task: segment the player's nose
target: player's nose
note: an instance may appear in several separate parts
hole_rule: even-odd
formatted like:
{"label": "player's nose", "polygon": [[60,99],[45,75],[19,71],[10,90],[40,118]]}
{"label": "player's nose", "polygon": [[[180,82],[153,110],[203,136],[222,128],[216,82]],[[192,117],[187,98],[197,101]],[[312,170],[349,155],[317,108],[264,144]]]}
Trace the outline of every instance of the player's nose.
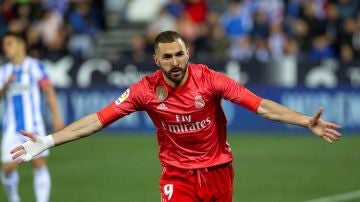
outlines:
{"label": "player's nose", "polygon": [[176,57],[172,57],[172,64],[173,66],[177,66],[179,63]]}

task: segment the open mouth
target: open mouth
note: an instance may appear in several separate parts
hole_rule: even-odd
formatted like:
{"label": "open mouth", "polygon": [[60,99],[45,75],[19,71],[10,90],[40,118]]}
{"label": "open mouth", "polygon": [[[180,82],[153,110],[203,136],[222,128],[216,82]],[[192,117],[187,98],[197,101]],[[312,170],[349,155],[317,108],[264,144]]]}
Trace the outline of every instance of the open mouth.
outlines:
{"label": "open mouth", "polygon": [[182,72],[181,69],[176,69],[171,71],[171,75],[174,77],[176,77],[180,76]]}

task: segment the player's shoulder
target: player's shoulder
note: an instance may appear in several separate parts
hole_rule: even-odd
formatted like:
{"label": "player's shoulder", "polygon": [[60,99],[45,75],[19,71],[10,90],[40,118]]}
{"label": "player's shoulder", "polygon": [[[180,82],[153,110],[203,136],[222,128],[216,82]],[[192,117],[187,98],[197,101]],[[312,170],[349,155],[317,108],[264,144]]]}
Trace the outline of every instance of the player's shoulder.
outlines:
{"label": "player's shoulder", "polygon": [[155,89],[157,85],[161,82],[162,75],[160,70],[158,70],[153,73],[145,76],[144,76],[137,82],[130,87],[132,94],[139,98],[140,101],[144,103],[148,102],[153,96],[154,89]]}
{"label": "player's shoulder", "polygon": [[5,61],[1,61],[0,64],[0,71],[4,71],[8,68],[11,68],[12,67],[12,63],[7,60],[3,60]]}
{"label": "player's shoulder", "polygon": [[191,72],[194,77],[201,78],[211,77],[211,76],[214,71],[215,70],[213,70],[206,65],[204,64],[189,64],[189,66],[188,66],[191,70]]}
{"label": "player's shoulder", "polygon": [[151,74],[147,75],[143,77],[142,78],[139,82],[141,83],[148,88],[154,88],[155,85],[156,87],[158,83],[161,82],[162,76],[162,74],[160,70],[157,70]]}
{"label": "player's shoulder", "polygon": [[1,61],[0,64],[0,69],[4,69],[8,64],[8,62],[6,61]]}
{"label": "player's shoulder", "polygon": [[25,60],[27,62],[32,65],[38,66],[38,67],[42,68],[42,66],[44,66],[43,62],[39,59],[29,56],[27,56]]}

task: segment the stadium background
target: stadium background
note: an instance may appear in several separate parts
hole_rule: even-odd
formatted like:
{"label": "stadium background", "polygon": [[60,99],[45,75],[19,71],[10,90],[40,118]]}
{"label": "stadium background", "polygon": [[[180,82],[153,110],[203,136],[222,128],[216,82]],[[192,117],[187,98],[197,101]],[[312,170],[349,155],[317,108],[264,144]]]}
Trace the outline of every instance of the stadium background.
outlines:
{"label": "stadium background", "polygon": [[[359,2],[355,0],[245,0],[239,1],[217,0],[106,0],[102,1],[92,0],[31,0],[3,0],[0,4],[0,36],[8,30],[26,32],[29,45],[29,54],[42,59],[47,66],[50,77],[57,89],[62,113],[67,123],[104,106],[119,96],[126,88],[144,75],[156,69],[152,61],[152,40],[158,32],[171,29],[180,32],[186,39],[191,48],[192,62],[208,64],[211,68],[223,72],[263,97],[269,98],[304,113],[311,114],[321,105],[325,108],[324,118],[341,124],[344,137],[342,141],[333,145],[328,145],[315,138],[307,131],[298,127],[269,122],[228,102],[223,103],[227,115],[230,135],[229,139],[235,154],[236,183],[233,201],[301,201],[352,192],[347,196],[333,201],[360,201],[360,145],[360,21]],[[134,113],[91,138],[53,149],[50,161],[54,185],[52,201],[158,201],[157,181],[160,167],[156,155],[156,144],[153,127],[145,113]],[[20,189],[25,201],[33,201],[29,165],[25,164],[21,169],[22,181]],[[0,201],[5,201],[4,193],[0,191]],[[46,114],[47,122],[52,118]],[[4,105],[0,111],[2,117]]]}

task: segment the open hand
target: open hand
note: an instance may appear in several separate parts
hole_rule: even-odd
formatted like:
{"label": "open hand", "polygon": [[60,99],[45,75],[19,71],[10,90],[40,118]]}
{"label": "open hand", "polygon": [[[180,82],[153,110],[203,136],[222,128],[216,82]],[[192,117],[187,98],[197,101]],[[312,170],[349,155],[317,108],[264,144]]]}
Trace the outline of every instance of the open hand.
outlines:
{"label": "open hand", "polygon": [[340,139],[341,135],[341,134],[336,130],[341,128],[341,126],[334,123],[328,122],[321,119],[320,118],[323,112],[323,109],[321,108],[320,107],[313,117],[310,118],[309,124],[309,128],[313,133],[327,141],[328,143],[332,143]]}
{"label": "open hand", "polygon": [[12,155],[12,159],[16,160],[19,162],[26,162],[32,160],[33,158],[47,149],[53,146],[54,146],[54,141],[51,135],[47,136],[36,136],[35,134],[28,132],[24,131],[20,131],[21,134],[31,139],[15,148],[10,152]]}

